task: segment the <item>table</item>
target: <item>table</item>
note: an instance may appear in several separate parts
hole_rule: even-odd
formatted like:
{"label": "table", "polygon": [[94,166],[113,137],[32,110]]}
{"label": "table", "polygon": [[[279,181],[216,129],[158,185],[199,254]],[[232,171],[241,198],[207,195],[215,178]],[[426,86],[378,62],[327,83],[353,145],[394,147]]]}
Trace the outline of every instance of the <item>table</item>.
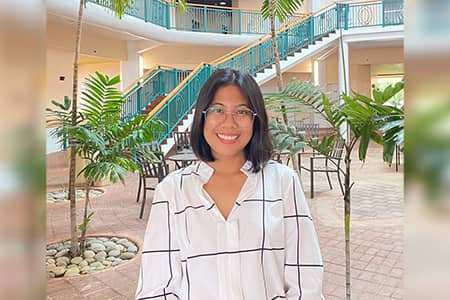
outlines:
{"label": "table", "polygon": [[175,162],[177,170],[178,169],[183,168],[192,164],[193,162],[198,161],[198,159],[195,155],[195,154],[191,152],[192,153],[181,153],[173,155],[167,158],[167,160],[170,160]]}

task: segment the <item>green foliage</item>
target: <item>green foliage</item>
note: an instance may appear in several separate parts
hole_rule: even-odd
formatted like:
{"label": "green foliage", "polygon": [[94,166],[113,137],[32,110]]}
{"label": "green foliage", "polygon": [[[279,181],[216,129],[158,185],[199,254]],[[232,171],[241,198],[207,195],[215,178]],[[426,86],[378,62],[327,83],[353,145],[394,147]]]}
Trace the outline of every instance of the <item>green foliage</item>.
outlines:
{"label": "green foliage", "polygon": [[82,93],[81,104],[79,110],[79,116],[76,127],[70,125],[71,106],[70,100],[66,98],[63,104],[53,103],[56,109],[47,109],[49,123],[57,125],[52,134],[63,142],[70,136],[73,140],[76,147],[76,151],[80,157],[88,161],[87,165],[82,169],[78,175],[83,174],[87,180],[93,182],[107,178],[113,183],[119,180],[124,183],[126,173],[136,171],[138,166],[133,156],[137,152],[141,152],[150,159],[156,159],[153,153],[149,152],[144,144],[154,141],[154,134],[162,129],[162,122],[157,120],[151,120],[144,116],[139,115],[128,121],[121,119],[121,111],[124,100],[120,91],[114,87],[120,80],[118,76],[110,78],[106,75],[97,72],[86,79],[86,88]]}
{"label": "green foliage", "polygon": [[372,99],[354,91],[351,96],[343,95],[341,104],[336,100],[331,100],[315,86],[308,82],[300,82],[293,80],[279,93],[265,94],[266,105],[269,111],[274,111],[282,102],[286,107],[286,111],[297,111],[300,103],[308,106],[323,117],[333,129],[334,133],[319,140],[309,142],[310,146],[321,153],[326,155],[332,149],[332,145],[340,138],[340,128],[346,124],[353,135],[347,144],[347,150],[352,150],[357,141],[359,141],[358,157],[361,161],[365,160],[370,139],[384,146],[385,152],[383,156],[386,161],[392,162],[392,154],[396,144],[403,143],[403,125],[404,113],[401,109],[386,103],[403,89],[403,83],[399,82],[393,86],[388,86],[384,91],[374,91],[376,99]]}
{"label": "green foliage", "polygon": [[287,150],[289,151],[289,154],[295,154],[302,150],[304,146],[303,137],[300,133],[299,134],[294,126],[289,127],[284,124],[280,123],[275,119],[271,119],[269,122],[269,130],[273,138],[274,144],[275,149],[281,153],[282,151]]}
{"label": "green foliage", "polygon": [[270,11],[269,2],[273,3],[272,4],[273,12],[274,17],[278,18],[279,22],[282,23],[284,22],[286,18],[292,15],[302,6],[303,0],[263,0],[261,10],[262,18],[266,19],[270,17]]}
{"label": "green foliage", "polygon": [[87,216],[86,219],[84,219],[82,223],[78,225],[78,228],[82,233],[87,231],[90,222],[91,222],[94,212],[90,212]]}

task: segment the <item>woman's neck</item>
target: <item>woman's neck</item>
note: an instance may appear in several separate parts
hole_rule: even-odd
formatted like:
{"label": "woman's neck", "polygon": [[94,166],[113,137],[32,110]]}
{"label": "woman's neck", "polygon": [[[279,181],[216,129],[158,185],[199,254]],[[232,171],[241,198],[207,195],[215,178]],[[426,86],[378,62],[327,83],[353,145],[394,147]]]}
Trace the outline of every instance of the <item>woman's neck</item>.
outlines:
{"label": "woman's neck", "polygon": [[240,170],[244,164],[246,160],[244,156],[243,157],[225,158],[220,158],[208,163],[210,166],[214,168],[216,176],[217,175],[235,175],[240,173]]}

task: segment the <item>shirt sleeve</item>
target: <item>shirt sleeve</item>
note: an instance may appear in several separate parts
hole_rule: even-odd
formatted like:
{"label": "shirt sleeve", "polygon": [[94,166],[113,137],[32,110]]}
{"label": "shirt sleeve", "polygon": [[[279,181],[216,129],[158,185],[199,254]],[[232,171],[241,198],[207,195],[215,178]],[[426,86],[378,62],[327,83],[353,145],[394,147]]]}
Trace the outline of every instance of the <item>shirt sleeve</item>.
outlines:
{"label": "shirt sleeve", "polygon": [[161,189],[161,184],[156,187],[154,195],[149,219],[144,238],[138,282],[135,299],[180,299],[179,293],[182,274],[182,268],[180,260],[180,252],[175,235],[174,216],[170,205],[168,195],[163,191],[170,191],[167,186]]}
{"label": "shirt sleeve", "polygon": [[322,299],[323,264],[322,260],[317,236],[309,208],[307,203],[297,174],[292,172],[284,194],[284,212],[285,234],[285,289],[287,299],[317,300]]}

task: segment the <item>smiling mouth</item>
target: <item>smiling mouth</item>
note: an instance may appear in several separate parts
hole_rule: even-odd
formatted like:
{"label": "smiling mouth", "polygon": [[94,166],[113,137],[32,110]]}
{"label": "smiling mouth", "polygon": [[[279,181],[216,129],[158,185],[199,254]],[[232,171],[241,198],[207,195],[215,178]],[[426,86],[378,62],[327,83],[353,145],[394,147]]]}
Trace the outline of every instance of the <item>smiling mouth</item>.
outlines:
{"label": "smiling mouth", "polygon": [[217,134],[217,137],[222,140],[228,142],[232,142],[238,139],[239,135],[231,135],[221,134]]}

